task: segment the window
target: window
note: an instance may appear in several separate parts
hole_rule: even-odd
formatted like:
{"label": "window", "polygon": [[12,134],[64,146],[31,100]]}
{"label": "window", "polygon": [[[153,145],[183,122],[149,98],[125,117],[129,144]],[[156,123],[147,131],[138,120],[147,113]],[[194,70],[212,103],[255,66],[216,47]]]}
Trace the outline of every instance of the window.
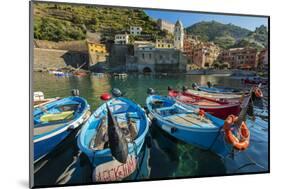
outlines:
{"label": "window", "polygon": [[170,48],[170,44],[168,44],[168,48]]}
{"label": "window", "polygon": [[149,55],[149,59],[153,58],[152,57],[150,53]]}
{"label": "window", "polygon": [[164,46],[164,44],[162,44],[162,49]]}
{"label": "window", "polygon": [[145,57],[144,52],[142,55],[143,60]]}

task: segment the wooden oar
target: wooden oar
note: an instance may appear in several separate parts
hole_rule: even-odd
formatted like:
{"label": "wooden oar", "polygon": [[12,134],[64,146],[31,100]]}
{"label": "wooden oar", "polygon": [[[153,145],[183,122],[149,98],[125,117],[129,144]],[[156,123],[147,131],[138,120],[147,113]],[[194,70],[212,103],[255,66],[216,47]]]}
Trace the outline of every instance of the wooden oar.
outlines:
{"label": "wooden oar", "polygon": [[251,100],[251,95],[253,91],[253,88],[251,88],[250,93],[250,95],[244,98],[241,105],[241,109],[240,113],[236,122],[236,125],[239,126],[243,123],[242,122],[246,120],[247,111],[249,106],[249,104]]}

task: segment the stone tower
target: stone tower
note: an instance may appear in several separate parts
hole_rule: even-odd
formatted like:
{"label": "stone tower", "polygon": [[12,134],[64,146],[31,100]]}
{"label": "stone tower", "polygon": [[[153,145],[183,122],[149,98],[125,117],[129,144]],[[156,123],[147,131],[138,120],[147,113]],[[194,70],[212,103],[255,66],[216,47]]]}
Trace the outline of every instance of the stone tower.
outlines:
{"label": "stone tower", "polygon": [[184,30],[182,22],[178,20],[175,25],[174,32],[174,46],[177,50],[178,49],[182,50],[183,48],[184,34]]}

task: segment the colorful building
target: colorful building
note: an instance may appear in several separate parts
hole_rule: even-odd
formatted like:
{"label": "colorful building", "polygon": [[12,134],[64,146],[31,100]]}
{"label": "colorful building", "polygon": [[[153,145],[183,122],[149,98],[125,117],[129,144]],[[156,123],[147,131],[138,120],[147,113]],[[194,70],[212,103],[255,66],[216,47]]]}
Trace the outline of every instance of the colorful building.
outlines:
{"label": "colorful building", "polygon": [[258,64],[258,53],[257,49],[253,48],[246,47],[244,48],[234,48],[226,50],[223,51],[219,56],[219,61],[225,63],[229,63],[232,68],[243,69],[253,69],[257,68]]}
{"label": "colorful building", "polygon": [[103,44],[92,42],[88,40],[87,42],[88,46],[89,58],[89,66],[90,68],[98,64],[105,63],[107,60],[108,53],[105,45]]}
{"label": "colorful building", "polygon": [[107,53],[106,46],[103,44],[93,43],[88,41],[88,45],[89,53]]}
{"label": "colorful building", "polygon": [[258,55],[258,68],[262,70],[268,70],[269,66],[268,65],[268,49],[263,49]]}
{"label": "colorful building", "polygon": [[201,43],[203,43],[199,41],[196,36],[190,36],[186,34],[184,37],[183,46],[183,53],[184,53],[188,56],[192,58],[193,56],[193,52],[196,46],[200,44]]}
{"label": "colorful building", "polygon": [[156,39],[156,43],[155,47],[161,49],[159,48],[166,49],[174,48],[174,45],[172,40],[166,39]]}

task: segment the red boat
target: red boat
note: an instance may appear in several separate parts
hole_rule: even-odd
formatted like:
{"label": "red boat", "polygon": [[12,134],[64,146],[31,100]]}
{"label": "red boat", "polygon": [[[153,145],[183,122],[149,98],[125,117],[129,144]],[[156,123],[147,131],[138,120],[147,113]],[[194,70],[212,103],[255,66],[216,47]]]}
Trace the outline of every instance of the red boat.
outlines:
{"label": "red boat", "polygon": [[217,100],[209,98],[199,96],[191,94],[187,92],[179,92],[175,90],[170,89],[169,91],[168,89],[168,95],[172,97],[174,97],[179,101],[186,104],[189,104],[197,106],[202,110],[213,115],[214,116],[222,119],[226,119],[228,116],[232,114],[237,116],[240,112],[240,103],[236,103],[224,102]]}

